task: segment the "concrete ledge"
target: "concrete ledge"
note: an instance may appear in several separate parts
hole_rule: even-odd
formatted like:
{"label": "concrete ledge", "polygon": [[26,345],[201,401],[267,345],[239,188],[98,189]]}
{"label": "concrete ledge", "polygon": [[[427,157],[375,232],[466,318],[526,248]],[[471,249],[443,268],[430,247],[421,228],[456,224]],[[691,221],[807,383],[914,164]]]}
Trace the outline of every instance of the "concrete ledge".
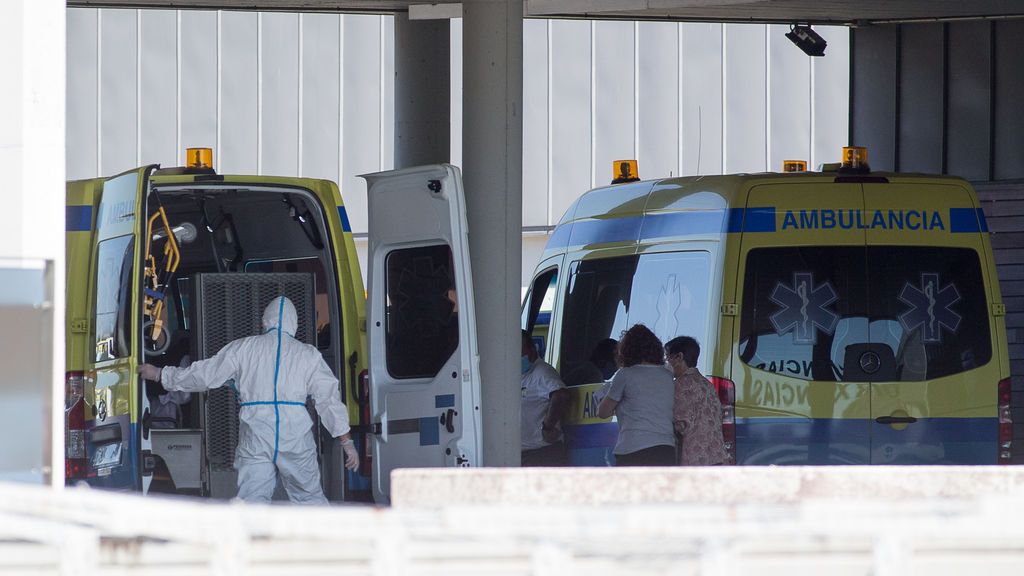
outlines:
{"label": "concrete ledge", "polygon": [[750,504],[793,503],[808,499],[896,500],[941,498],[948,499],[974,499],[1003,496],[1024,497],[1024,467],[986,466],[937,466],[931,467],[850,466],[841,467],[567,468],[400,469],[391,473],[392,505],[396,507],[436,507],[457,505],[570,506],[657,504]]}

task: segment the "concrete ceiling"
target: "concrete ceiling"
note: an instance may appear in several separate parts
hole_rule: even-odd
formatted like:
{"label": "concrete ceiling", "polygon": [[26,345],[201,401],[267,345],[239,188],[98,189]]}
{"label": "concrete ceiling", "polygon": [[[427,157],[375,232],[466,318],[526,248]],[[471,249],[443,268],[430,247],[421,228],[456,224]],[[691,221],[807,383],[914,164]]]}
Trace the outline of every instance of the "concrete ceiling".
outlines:
{"label": "concrete ceiling", "polygon": [[[700,0],[524,0],[526,17],[634,19],[734,22],[802,22],[848,24],[1014,17],[1024,17],[1024,0]],[[410,5],[459,4],[456,0],[68,0],[68,6],[174,8],[353,12],[388,13],[406,11]]]}

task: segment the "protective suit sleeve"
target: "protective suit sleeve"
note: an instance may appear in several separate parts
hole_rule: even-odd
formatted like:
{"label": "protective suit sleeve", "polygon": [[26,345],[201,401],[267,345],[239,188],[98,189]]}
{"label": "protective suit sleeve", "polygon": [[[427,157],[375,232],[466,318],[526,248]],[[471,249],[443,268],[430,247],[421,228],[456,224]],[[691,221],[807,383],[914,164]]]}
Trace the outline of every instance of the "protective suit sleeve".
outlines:
{"label": "protective suit sleeve", "polygon": [[307,394],[314,399],[316,409],[323,425],[334,438],[349,432],[350,426],[346,405],[342,403],[338,386],[338,380],[333,374],[318,352],[315,352],[317,363],[307,385]]}
{"label": "protective suit sleeve", "polygon": [[166,390],[173,391],[196,392],[220,387],[230,380],[239,378],[238,340],[228,344],[212,358],[194,362],[186,368],[180,368],[167,366],[162,369],[161,376],[161,383]]}

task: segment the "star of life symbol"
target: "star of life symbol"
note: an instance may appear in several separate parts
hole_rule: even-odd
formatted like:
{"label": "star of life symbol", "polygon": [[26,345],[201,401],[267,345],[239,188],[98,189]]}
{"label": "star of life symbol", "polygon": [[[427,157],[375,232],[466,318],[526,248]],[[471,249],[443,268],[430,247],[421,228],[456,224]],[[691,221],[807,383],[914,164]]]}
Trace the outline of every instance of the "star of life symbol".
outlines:
{"label": "star of life symbol", "polygon": [[899,300],[911,308],[898,317],[904,329],[909,332],[922,327],[922,341],[926,343],[941,343],[943,327],[955,335],[963,318],[951,308],[961,298],[955,285],[951,283],[941,287],[939,273],[922,273],[920,287],[906,283],[899,295]]}
{"label": "star of life symbol", "polygon": [[653,331],[660,337],[666,335],[670,338],[678,332],[677,312],[682,304],[685,296],[681,291],[675,274],[669,274],[662,286],[656,304],[658,315]]}
{"label": "star of life symbol", "polygon": [[840,317],[828,307],[839,298],[829,282],[815,286],[813,274],[808,272],[795,272],[792,286],[778,282],[770,297],[771,301],[782,308],[771,316],[770,320],[777,334],[781,335],[792,331],[794,343],[816,345],[818,331],[832,335]]}

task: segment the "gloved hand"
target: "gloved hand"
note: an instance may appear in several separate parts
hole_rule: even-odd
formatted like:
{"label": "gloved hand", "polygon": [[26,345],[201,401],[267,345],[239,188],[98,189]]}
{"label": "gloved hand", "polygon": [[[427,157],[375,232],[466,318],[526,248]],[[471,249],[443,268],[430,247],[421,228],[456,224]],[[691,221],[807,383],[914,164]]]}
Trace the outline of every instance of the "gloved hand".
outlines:
{"label": "gloved hand", "polygon": [[556,424],[556,425],[549,427],[542,427],[542,436],[544,441],[550,444],[557,442],[561,437],[561,430],[560,425]]}
{"label": "gloved hand", "polygon": [[161,372],[162,369],[147,363],[138,366],[137,372],[143,379],[156,382],[160,382]]}
{"label": "gloved hand", "polygon": [[345,454],[345,467],[353,471],[357,471],[359,467],[359,456],[354,445],[354,441],[350,438],[346,438],[341,441],[341,444]]}

